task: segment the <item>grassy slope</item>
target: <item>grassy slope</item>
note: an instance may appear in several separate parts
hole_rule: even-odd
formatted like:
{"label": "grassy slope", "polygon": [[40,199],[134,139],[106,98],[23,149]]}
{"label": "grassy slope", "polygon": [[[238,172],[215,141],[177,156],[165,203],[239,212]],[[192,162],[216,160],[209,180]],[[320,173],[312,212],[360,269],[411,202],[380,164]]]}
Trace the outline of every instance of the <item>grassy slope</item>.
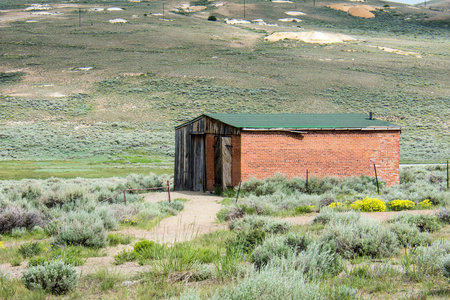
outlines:
{"label": "grassy slope", "polygon": [[[188,16],[167,14],[171,21],[163,21],[150,13],[161,12],[162,3],[149,2],[135,3],[115,1],[108,5],[127,8],[120,12],[89,12],[87,8],[97,6],[95,1],[89,1],[81,15],[82,27],[75,8],[58,8],[65,13],[59,16],[39,18],[37,23],[25,23],[23,18],[0,27],[1,41],[0,72],[21,71],[15,77],[1,78],[0,131],[0,160],[60,160],[93,157],[95,161],[144,159],[165,156],[169,167],[173,148],[173,126],[204,112],[366,112],[373,111],[380,117],[404,126],[401,157],[403,161],[438,161],[449,157],[449,73],[448,30],[445,11],[411,9],[398,4],[396,9],[377,12],[376,19],[360,19],[324,7],[325,2],[318,3],[316,7],[302,1],[291,4],[278,4],[262,1],[247,1],[246,19],[262,18],[268,23],[279,23],[278,27],[248,25],[239,27],[205,20],[213,12],[221,20],[225,17],[242,19],[243,5],[230,1],[222,8]],[[300,10],[308,13],[301,24],[303,29],[346,33],[358,38],[357,42],[329,45],[317,45],[288,41],[271,44],[262,39],[271,31],[296,31],[295,24],[286,24],[276,21],[288,10]],[[378,45],[418,53],[422,58],[383,52]],[[1,9],[25,7],[24,2],[10,0],[1,5]],[[108,20],[119,17],[129,20],[125,25],[108,24]],[[124,76],[125,73],[142,73],[144,76]],[[75,70],[80,67],[93,67],[90,71]],[[174,7],[177,1],[172,1],[164,7]],[[369,1],[381,7],[385,2]],[[430,16],[440,21],[426,21]]]}

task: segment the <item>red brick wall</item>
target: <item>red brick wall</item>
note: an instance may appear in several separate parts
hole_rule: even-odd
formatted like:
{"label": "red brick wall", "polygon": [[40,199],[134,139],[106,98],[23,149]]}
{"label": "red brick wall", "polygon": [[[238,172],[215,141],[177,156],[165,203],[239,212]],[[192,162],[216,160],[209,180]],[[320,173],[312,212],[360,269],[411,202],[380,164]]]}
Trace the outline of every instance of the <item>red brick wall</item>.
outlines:
{"label": "red brick wall", "polygon": [[241,131],[241,173],[243,182],[253,177],[263,179],[279,173],[292,177],[305,177],[307,169],[310,175],[319,177],[330,176],[342,177],[363,175],[374,176],[373,162],[376,164],[378,176],[390,185],[399,183],[399,147],[400,131],[313,131],[303,134],[283,132],[273,132]]}

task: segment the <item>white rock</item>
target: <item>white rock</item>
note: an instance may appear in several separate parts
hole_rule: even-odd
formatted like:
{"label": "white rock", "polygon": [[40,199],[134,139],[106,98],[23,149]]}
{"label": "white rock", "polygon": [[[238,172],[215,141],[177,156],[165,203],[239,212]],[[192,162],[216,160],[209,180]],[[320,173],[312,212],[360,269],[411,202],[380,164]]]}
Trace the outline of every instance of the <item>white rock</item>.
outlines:
{"label": "white rock", "polygon": [[288,11],[284,13],[291,16],[293,16],[306,15],[306,13],[299,11]]}
{"label": "white rock", "polygon": [[124,24],[128,22],[127,20],[121,18],[117,18],[115,19],[111,19],[110,18],[109,23],[114,24]]}

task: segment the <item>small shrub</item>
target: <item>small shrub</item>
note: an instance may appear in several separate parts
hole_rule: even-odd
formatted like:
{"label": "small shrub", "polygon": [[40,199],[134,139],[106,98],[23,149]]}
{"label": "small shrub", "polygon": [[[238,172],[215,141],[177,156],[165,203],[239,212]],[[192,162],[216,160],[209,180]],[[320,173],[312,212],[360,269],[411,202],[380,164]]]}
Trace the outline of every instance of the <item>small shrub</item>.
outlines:
{"label": "small shrub", "polygon": [[387,203],[387,207],[391,210],[396,211],[400,211],[413,209],[415,207],[415,203],[409,200],[402,200],[396,199],[398,200],[393,200]]}
{"label": "small shrub", "polygon": [[428,199],[426,199],[424,200],[420,202],[419,201],[419,206],[422,208],[428,208],[432,206],[432,202]]}
{"label": "small shrub", "polygon": [[11,266],[15,267],[16,266],[20,266],[22,262],[22,258],[20,257],[15,257],[17,258],[13,258],[10,262]]}
{"label": "small shrub", "polygon": [[114,264],[117,265],[123,264],[123,263],[131,261],[135,261],[137,258],[136,252],[134,251],[128,251],[124,250],[115,255],[114,258]]}
{"label": "small shrub", "polygon": [[11,237],[15,238],[19,238],[24,236],[28,233],[26,228],[24,227],[19,227],[21,228],[16,228],[12,229],[11,233]]}
{"label": "small shrub", "polygon": [[336,202],[336,199],[333,197],[328,195],[328,196],[325,197],[320,200],[320,207],[325,207],[330,205],[331,203]]}
{"label": "small shrub", "polygon": [[134,248],[134,252],[138,255],[139,255],[141,259],[157,259],[163,257],[167,248],[166,246],[162,245],[159,244],[152,241],[144,240],[143,240],[136,243],[135,242]]}
{"label": "small shrub", "polygon": [[217,20],[216,16],[212,15],[211,14],[208,18],[208,21],[217,21]]}
{"label": "small shrub", "polygon": [[108,242],[110,246],[116,246],[120,244],[121,240],[119,236],[115,234],[108,234],[107,239]]}
{"label": "small shrub", "polygon": [[52,262],[46,263],[42,265],[35,266],[23,271],[22,276],[22,281],[26,288],[30,290],[42,289],[55,295],[61,295],[75,288],[78,282],[78,277],[75,268],[65,264],[61,261],[56,261]]}
{"label": "small shrub", "polygon": [[82,253],[83,248],[79,246],[70,246],[62,248],[57,248],[50,252],[51,258],[54,260],[59,260],[63,261],[66,265],[76,266],[80,266],[84,264],[85,263],[85,259],[83,258]]}
{"label": "small shrub", "polygon": [[445,224],[450,224],[450,208],[448,207],[441,207],[435,214],[436,218],[441,222]]}
{"label": "small shrub", "polygon": [[401,213],[389,219],[388,222],[393,223],[405,223],[416,226],[420,232],[429,232],[431,233],[441,229],[442,227],[437,221],[435,217],[431,215],[419,214],[421,215],[414,215],[405,213]]}
{"label": "small shrub", "polygon": [[340,207],[344,208],[345,206],[346,205],[340,202],[333,202],[331,203],[327,206],[333,209],[339,209]]}
{"label": "small shrub", "polygon": [[47,258],[43,257],[37,257],[35,258],[30,258],[30,259],[27,266],[29,268],[34,266],[43,265],[45,264],[43,263],[47,263],[50,261]]}
{"label": "small shrub", "polygon": [[137,216],[129,215],[125,215],[123,220],[121,222],[126,225],[136,225],[139,219]]}
{"label": "small shrub", "polygon": [[217,257],[217,253],[209,249],[205,248],[200,248],[202,249],[198,249],[195,254],[195,259],[199,262],[206,264],[212,263]]}
{"label": "small shrub", "polygon": [[333,209],[327,207],[323,207],[325,208],[322,208],[319,214],[314,218],[312,222],[313,224],[317,223],[321,223],[325,225],[332,221],[335,222],[339,222],[348,223],[353,221],[357,221],[361,219],[361,214],[353,211],[343,212],[337,212]]}
{"label": "small shrub", "polygon": [[420,246],[416,248],[413,254],[415,259],[415,264],[418,270],[423,274],[436,275],[442,272],[442,267],[445,259],[450,253],[450,244],[448,241],[438,240],[429,246]]}
{"label": "small shrub", "polygon": [[301,205],[303,206],[298,206],[295,210],[296,214],[304,214],[311,213],[312,211],[312,209],[316,208],[313,206],[305,205],[307,206]]}
{"label": "small shrub", "polygon": [[296,270],[304,274],[308,278],[312,280],[326,277],[328,275],[337,275],[342,269],[340,258],[336,255],[335,250],[327,245],[320,243],[314,241],[309,244],[306,250],[299,253],[293,257],[292,265],[294,266]]}
{"label": "small shrub", "polygon": [[184,209],[184,202],[179,200],[175,200],[169,203],[168,201],[161,202],[158,202],[159,207],[161,212],[165,214],[173,215],[177,215],[178,213]]}
{"label": "small shrub", "polygon": [[286,238],[282,236],[277,236],[266,239],[262,245],[257,246],[254,250],[252,254],[251,259],[255,266],[258,270],[262,267],[266,265],[269,261],[275,257],[286,257],[294,251],[286,244]]}
{"label": "small shrub", "polygon": [[251,253],[255,247],[263,243],[266,235],[266,232],[258,228],[255,229],[239,231],[235,238],[229,241],[228,246],[239,250],[245,253]]}
{"label": "small shrub", "polygon": [[361,256],[374,257],[389,257],[397,253],[399,245],[396,235],[383,225],[371,219],[360,219],[347,222],[342,222],[337,220],[329,222],[326,226],[321,237],[321,240],[332,247],[345,258],[352,258]]}
{"label": "small shrub", "polygon": [[268,233],[282,233],[286,232],[290,229],[291,225],[286,221],[279,220],[269,217],[263,216],[249,215],[251,216],[246,216],[242,219],[235,220],[231,222],[229,226],[231,230],[235,231],[259,229]]}
{"label": "small shrub", "polygon": [[350,288],[346,286],[334,286],[325,294],[327,295],[326,299],[331,300],[357,300],[361,298],[358,295],[358,290],[355,288]]}
{"label": "small shrub", "polygon": [[447,255],[443,260],[442,267],[442,271],[444,276],[450,279],[450,255]]}
{"label": "small shrub", "polygon": [[411,225],[403,223],[394,223],[390,226],[390,230],[395,233],[399,242],[401,246],[406,247],[413,247],[430,244],[431,243],[431,239],[428,233],[420,232],[417,227],[412,227]]}
{"label": "small shrub", "polygon": [[218,221],[223,222],[241,218],[245,215],[245,213],[243,209],[239,207],[231,206],[233,207],[227,208],[223,208],[217,213],[217,217]]}
{"label": "small shrub", "polygon": [[354,210],[358,210],[366,212],[383,212],[386,210],[386,206],[384,202],[381,200],[376,198],[372,198],[366,197],[366,198],[359,200],[357,200],[351,204],[351,206]]}
{"label": "small shrub", "polygon": [[28,242],[30,243],[25,243],[19,246],[18,251],[22,256],[24,258],[28,258],[37,255],[41,253],[43,249],[41,243],[39,242]]}
{"label": "small shrub", "polygon": [[117,220],[114,214],[113,210],[106,206],[100,206],[95,209],[94,213],[96,214],[102,219],[105,229],[110,230],[115,230],[119,228]]}
{"label": "small shrub", "polygon": [[152,241],[146,240],[142,240],[140,241],[135,243],[134,246],[134,250],[136,253],[140,253],[144,251],[145,250],[153,248],[155,245],[156,244]]}
{"label": "small shrub", "polygon": [[73,245],[79,245],[87,247],[100,248],[106,247],[107,243],[106,239],[107,233],[104,227],[104,224],[102,220],[97,214],[84,211],[75,211],[67,214],[64,219],[55,237],[55,242],[58,244]]}
{"label": "small shrub", "polygon": [[197,263],[193,265],[192,270],[193,271],[192,278],[196,281],[201,281],[209,279],[216,277],[215,267],[211,265],[205,264],[199,264]]}
{"label": "small shrub", "polygon": [[[213,300],[248,300],[259,299],[263,300],[274,299],[297,299],[320,300],[324,299],[319,284],[307,282],[304,275],[300,272],[296,271],[294,267],[287,268],[277,265],[268,265],[259,272],[246,272],[243,277],[237,280],[236,284],[217,290],[210,299]],[[201,295],[191,295],[191,299],[199,299]],[[184,300],[188,298],[180,298]]]}
{"label": "small shrub", "polygon": [[61,223],[60,220],[51,220],[44,228],[44,230],[47,235],[52,236],[56,235],[60,228]]}

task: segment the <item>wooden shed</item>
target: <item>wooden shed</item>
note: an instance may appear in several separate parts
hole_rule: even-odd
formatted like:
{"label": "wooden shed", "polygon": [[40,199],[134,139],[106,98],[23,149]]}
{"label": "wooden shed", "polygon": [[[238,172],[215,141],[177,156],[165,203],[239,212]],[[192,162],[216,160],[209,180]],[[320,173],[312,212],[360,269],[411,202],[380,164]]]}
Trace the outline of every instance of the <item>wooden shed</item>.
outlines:
{"label": "wooden shed", "polygon": [[373,163],[377,166],[378,176],[389,185],[399,183],[399,152],[400,126],[362,114],[204,114],[175,128],[175,190],[213,190],[217,187],[224,188],[237,186],[239,182],[254,178],[263,179],[279,173],[290,177],[306,177],[306,170],[310,175],[319,177],[330,176],[342,177],[366,175],[373,176]]}

